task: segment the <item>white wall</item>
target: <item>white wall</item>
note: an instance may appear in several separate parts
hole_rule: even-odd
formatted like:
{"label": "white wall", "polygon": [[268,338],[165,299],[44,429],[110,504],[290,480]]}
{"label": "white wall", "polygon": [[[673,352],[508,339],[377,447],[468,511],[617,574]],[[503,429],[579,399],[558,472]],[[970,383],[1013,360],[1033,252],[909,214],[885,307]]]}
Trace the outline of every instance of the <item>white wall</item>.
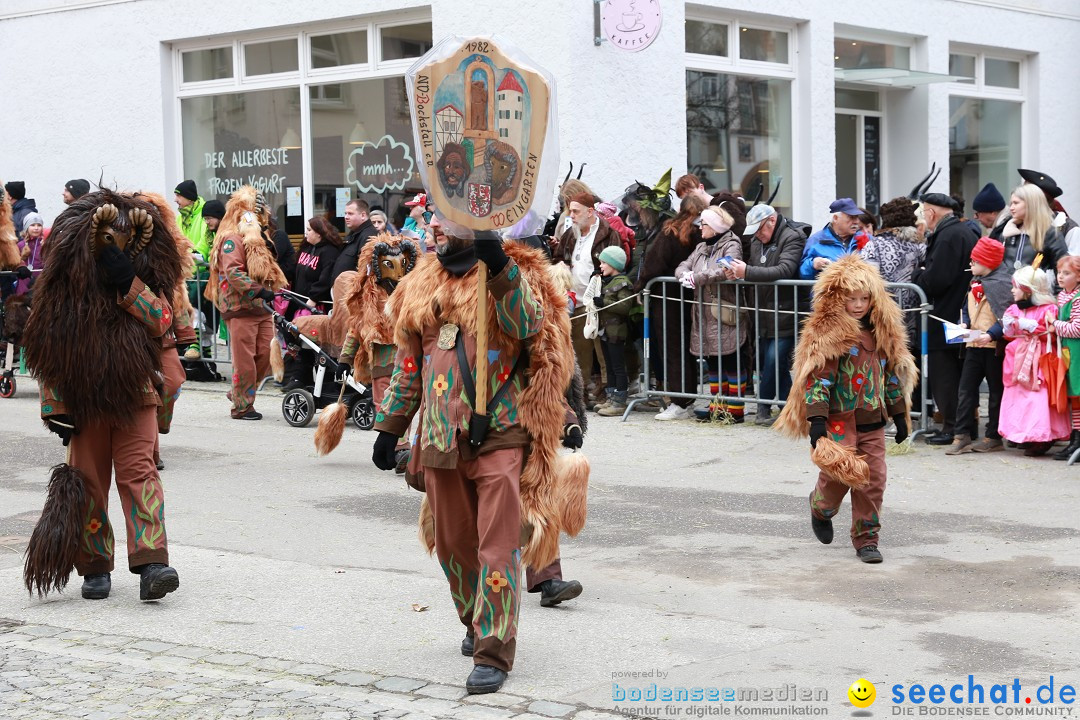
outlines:
{"label": "white wall", "polygon": [[[117,2],[34,0],[0,7],[0,64],[8,80],[18,72],[0,109],[0,179],[23,179],[48,221],[62,209],[60,197],[64,181],[79,176],[124,188],[171,190],[176,152],[169,47],[170,41],[427,7],[417,0],[327,0],[316,3],[264,0],[256,4],[193,0],[132,0]],[[868,3],[863,0],[776,0],[753,8],[795,23],[798,40],[794,101],[796,114],[794,199],[796,216],[817,224],[823,220],[835,188],[832,47],[835,22],[915,37],[930,71],[946,73],[950,41],[1040,54],[1030,66],[1029,103],[1023,164],[1050,173],[1066,191],[1062,203],[1080,216],[1080,138],[1074,118],[1080,117],[1080,77],[1072,56],[1080,45],[1080,11],[1075,0],[1024,0],[1010,3],[1034,12],[1013,11],[997,0],[896,0]],[[677,178],[686,166],[683,2],[663,0],[664,24],[657,42],[635,54],[593,44],[592,3],[585,0],[510,2],[503,0],[432,0],[434,35],[498,32],[514,41],[558,77],[562,164],[588,162],[583,178],[602,196],[613,197],[634,179],[652,184],[669,165]],[[948,164],[948,89],[943,84],[889,94],[890,171],[884,179],[883,198],[905,193],[933,162]],[[745,2],[706,0],[698,4],[736,14],[746,12]],[[934,188],[949,187],[945,173]]]}

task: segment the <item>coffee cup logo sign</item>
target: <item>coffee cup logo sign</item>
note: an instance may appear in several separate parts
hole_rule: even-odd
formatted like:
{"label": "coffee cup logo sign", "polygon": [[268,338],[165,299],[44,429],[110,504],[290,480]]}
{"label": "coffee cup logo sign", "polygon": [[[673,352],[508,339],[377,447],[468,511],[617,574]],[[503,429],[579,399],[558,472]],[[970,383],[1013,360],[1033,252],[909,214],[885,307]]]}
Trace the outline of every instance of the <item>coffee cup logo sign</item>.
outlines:
{"label": "coffee cup logo sign", "polygon": [[605,37],[615,46],[621,49],[634,52],[646,49],[656,38],[662,25],[662,15],[659,0],[605,0],[601,13],[601,23]]}
{"label": "coffee cup logo sign", "polygon": [[403,190],[413,175],[414,163],[408,144],[399,142],[389,135],[385,135],[376,143],[365,144],[353,150],[349,156],[346,168],[346,181],[355,186],[363,193],[382,193],[389,190]]}

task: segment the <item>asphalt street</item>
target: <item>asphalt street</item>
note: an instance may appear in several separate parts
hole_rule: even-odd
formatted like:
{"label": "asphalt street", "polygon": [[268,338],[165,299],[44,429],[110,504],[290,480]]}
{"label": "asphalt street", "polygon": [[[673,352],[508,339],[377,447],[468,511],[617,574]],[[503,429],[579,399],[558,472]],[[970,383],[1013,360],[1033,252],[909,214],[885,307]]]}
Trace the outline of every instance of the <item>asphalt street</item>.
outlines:
{"label": "asphalt street", "polygon": [[[28,596],[21,582],[22,552],[44,499],[49,468],[64,459],[64,448],[40,425],[34,383],[21,377],[17,396],[0,402],[0,717],[206,717],[613,717],[616,712],[690,717],[722,703],[620,701],[620,692],[681,687],[756,689],[759,699],[742,705],[783,710],[796,704],[760,698],[765,690],[812,694],[818,714],[850,716],[848,685],[864,677],[878,688],[874,716],[887,717],[892,686],[959,682],[1020,683],[1032,692],[1049,679],[1080,686],[1080,512],[1080,467],[1012,452],[952,457],[918,442],[910,454],[890,457],[881,536],[882,565],[862,565],[847,539],[848,505],[837,515],[837,541],[824,547],[811,535],[807,499],[816,475],[805,442],[792,442],[758,426],[654,422],[650,415],[593,419],[584,448],[592,467],[588,526],[562,546],[564,575],[585,585],[581,597],[556,608],[541,608],[536,594],[523,601],[516,666],[501,694],[469,701],[460,691],[471,665],[457,650],[462,634],[438,563],[426,555],[415,537],[420,495],[369,462],[374,433],[348,426],[341,447],[324,459],[313,451],[313,427],[293,429],[282,418],[279,393],[266,390],[255,404],[266,417],[257,423],[230,420],[223,385],[187,389],[179,400],[172,433],[161,438],[170,560],[180,573],[181,589],[157,604],[138,602],[138,583],[121,556],[108,601],[82,601],[77,577],[66,592],[41,600]],[[114,491],[111,512],[120,549],[124,518]]]}

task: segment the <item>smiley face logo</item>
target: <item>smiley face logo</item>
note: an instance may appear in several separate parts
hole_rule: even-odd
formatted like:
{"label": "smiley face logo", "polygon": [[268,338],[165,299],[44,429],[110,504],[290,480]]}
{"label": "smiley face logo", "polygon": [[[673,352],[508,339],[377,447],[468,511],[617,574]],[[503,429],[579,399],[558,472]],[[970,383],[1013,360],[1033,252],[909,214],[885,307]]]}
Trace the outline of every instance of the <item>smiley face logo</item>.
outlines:
{"label": "smiley face logo", "polygon": [[873,704],[876,698],[876,690],[873,684],[861,677],[851,685],[848,690],[848,697],[850,702],[857,708],[866,708]]}

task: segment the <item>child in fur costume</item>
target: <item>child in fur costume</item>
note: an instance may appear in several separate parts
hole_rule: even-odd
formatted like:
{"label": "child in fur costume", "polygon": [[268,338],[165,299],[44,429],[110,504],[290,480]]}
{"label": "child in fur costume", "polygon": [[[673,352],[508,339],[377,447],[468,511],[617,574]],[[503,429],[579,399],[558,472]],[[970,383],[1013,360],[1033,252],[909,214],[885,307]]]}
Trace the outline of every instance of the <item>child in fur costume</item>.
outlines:
{"label": "child in fur costume", "polygon": [[[467,629],[461,652],[472,656],[475,668],[465,684],[469,693],[497,692],[514,662],[521,585],[520,562],[546,569],[558,556],[558,532],[577,533],[584,524],[588,468],[582,456],[559,457],[558,448],[568,432],[564,394],[573,373],[573,357],[565,295],[553,286],[544,255],[519,243],[501,244],[497,236],[485,235],[475,241],[444,237],[437,217],[431,226],[440,242],[439,252],[425,255],[392,294],[387,307],[395,327],[396,361],[388,389],[376,415],[373,461],[383,471],[396,467],[395,449],[418,411],[423,421],[417,450],[426,492],[421,508],[421,535],[430,550],[435,549],[451,588],[460,621]],[[478,379],[490,387],[492,402],[474,412],[473,378],[477,348],[477,259],[484,261],[490,272],[487,288],[490,377]]]}
{"label": "child in fur costume", "polygon": [[1058,312],[1046,272],[1025,265],[1013,274],[1012,291],[1015,303],[1006,310],[1002,320],[1005,337],[1011,340],[1006,348],[1003,369],[1004,388],[999,428],[1001,435],[1012,442],[1024,445],[1027,457],[1044,455],[1056,439],[1069,436],[1069,423],[1064,413],[1051,407],[1040,360],[1047,349],[1048,328],[1056,319]]}
{"label": "child in fur costume", "polygon": [[274,292],[286,286],[287,281],[276,261],[273,241],[269,230],[270,211],[263,197],[252,186],[245,186],[233,193],[226,207],[225,216],[219,225],[210,260],[210,279],[205,294],[215,305],[227,323],[233,362],[232,388],[229,395],[232,404],[231,415],[233,419],[258,420],[263,416],[254,409],[256,386],[270,372],[270,350],[274,332],[272,316],[265,305],[273,299]]}
{"label": "child in fur costume", "polygon": [[794,383],[787,402],[774,427],[792,438],[805,437],[808,429],[815,463],[821,468],[816,486],[810,495],[811,523],[815,536],[825,545],[833,540],[832,519],[850,488],[853,518],[850,537],[860,560],[871,564],[883,561],[878,549],[881,505],[886,484],[884,427],[891,416],[897,426],[896,443],[904,442],[908,434],[907,403],[916,377],[916,366],[907,346],[905,324],[899,307],[887,291],[879,273],[856,255],[847,255],[830,264],[815,282],[813,312],[805,323],[795,354]]}

